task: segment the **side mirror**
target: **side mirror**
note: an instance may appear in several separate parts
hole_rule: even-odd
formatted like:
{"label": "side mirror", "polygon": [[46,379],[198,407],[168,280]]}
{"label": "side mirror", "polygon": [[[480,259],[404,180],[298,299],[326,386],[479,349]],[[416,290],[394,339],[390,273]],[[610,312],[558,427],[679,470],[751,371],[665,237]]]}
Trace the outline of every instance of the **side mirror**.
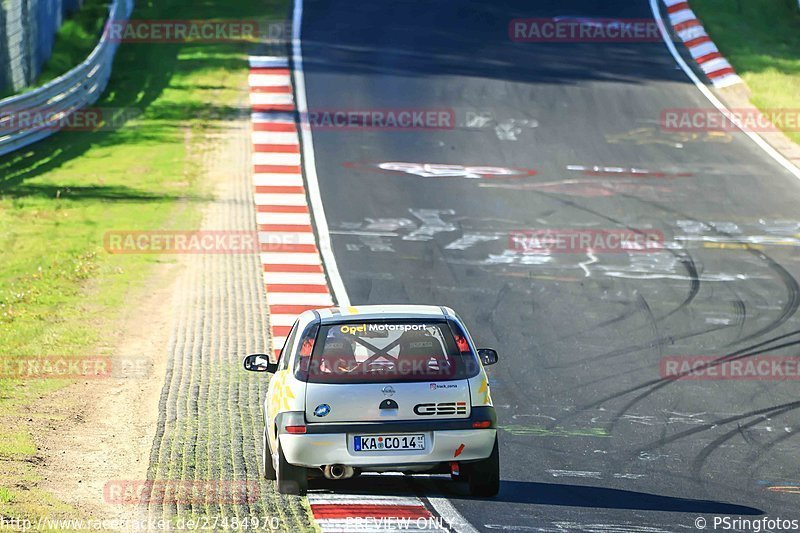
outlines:
{"label": "side mirror", "polygon": [[273,373],[277,372],[278,364],[270,361],[268,355],[264,354],[253,354],[245,357],[243,362],[245,370],[257,372],[266,372]]}
{"label": "side mirror", "polygon": [[498,362],[498,354],[496,350],[486,348],[488,349],[478,349],[478,354],[481,361],[484,366],[492,365]]}

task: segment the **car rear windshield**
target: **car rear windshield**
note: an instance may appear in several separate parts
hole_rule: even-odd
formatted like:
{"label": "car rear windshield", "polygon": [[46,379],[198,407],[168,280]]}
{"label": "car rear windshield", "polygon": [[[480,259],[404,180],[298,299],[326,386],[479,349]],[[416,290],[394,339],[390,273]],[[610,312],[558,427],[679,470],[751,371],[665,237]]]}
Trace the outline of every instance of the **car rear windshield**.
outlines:
{"label": "car rear windshield", "polygon": [[458,326],[447,321],[382,321],[322,325],[319,329],[311,356],[298,357],[297,377],[313,383],[362,383],[458,380],[472,377],[478,373],[478,362]]}

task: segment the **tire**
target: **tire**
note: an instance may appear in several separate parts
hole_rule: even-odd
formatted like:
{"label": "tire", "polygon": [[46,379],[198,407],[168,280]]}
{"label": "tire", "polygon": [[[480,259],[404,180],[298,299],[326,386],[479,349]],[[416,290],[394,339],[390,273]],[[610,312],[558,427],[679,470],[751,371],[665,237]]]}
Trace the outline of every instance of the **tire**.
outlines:
{"label": "tire", "polygon": [[278,453],[278,461],[276,474],[277,482],[277,489],[280,494],[298,495],[300,496],[305,495],[308,489],[308,482],[306,468],[293,465],[287,462],[278,439],[277,443]]}
{"label": "tire", "polygon": [[269,447],[267,435],[267,430],[265,426],[263,437],[263,448],[262,459],[264,467],[264,479],[271,480],[276,480],[276,471],[272,460],[272,456]]}
{"label": "tire", "polygon": [[478,462],[467,464],[467,479],[471,496],[486,497],[492,497],[497,495],[500,489],[499,460],[498,442],[496,437],[491,454],[488,458]]}

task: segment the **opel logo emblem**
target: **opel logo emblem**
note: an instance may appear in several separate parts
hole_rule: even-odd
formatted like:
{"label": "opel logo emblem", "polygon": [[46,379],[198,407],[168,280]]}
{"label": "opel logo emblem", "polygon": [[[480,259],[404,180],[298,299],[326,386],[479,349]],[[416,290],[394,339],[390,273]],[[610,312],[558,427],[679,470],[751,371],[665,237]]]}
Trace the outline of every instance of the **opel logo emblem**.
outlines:
{"label": "opel logo emblem", "polygon": [[387,396],[392,396],[395,392],[394,388],[390,386],[386,386],[382,388],[382,390],[383,394]]}

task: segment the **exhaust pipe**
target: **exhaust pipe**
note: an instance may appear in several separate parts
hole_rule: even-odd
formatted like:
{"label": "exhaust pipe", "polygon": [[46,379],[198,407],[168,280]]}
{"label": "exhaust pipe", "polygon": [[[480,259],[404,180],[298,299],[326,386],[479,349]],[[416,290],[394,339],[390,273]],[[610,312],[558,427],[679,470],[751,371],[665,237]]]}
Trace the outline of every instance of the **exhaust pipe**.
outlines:
{"label": "exhaust pipe", "polygon": [[354,473],[353,467],[343,465],[339,464],[335,464],[331,465],[326,465],[324,468],[324,476],[328,479],[334,480],[345,479],[353,477]]}

